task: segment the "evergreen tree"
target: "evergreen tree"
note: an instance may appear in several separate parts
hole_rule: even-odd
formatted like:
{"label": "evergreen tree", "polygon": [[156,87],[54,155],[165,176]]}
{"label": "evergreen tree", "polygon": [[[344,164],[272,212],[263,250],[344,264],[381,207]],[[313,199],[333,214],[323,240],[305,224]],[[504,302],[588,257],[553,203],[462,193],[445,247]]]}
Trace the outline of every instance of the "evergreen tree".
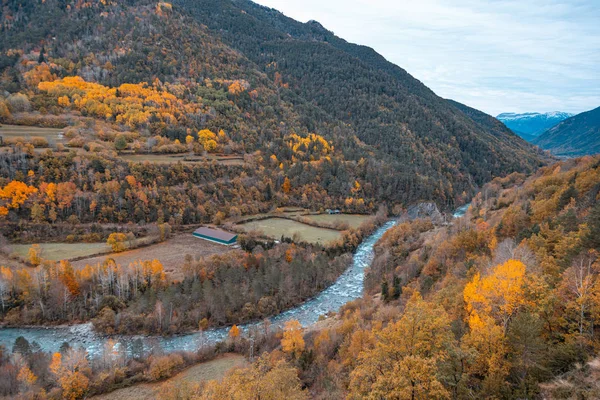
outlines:
{"label": "evergreen tree", "polygon": [[269,201],[272,199],[273,191],[272,193],[272,188],[270,182],[268,182],[265,189],[265,193],[264,198],[265,196],[265,201]]}
{"label": "evergreen tree", "polygon": [[40,49],[40,54],[38,59],[38,63],[40,64],[45,62],[45,47],[42,47],[41,51]]}
{"label": "evergreen tree", "polygon": [[586,244],[589,248],[593,248],[600,251],[600,203],[597,203],[591,210],[589,214],[587,224],[588,224],[589,232],[586,239]]}
{"label": "evergreen tree", "polygon": [[392,295],[393,299],[398,299],[402,293],[401,279],[398,277],[394,275],[393,278],[393,293]]}
{"label": "evergreen tree", "polygon": [[12,352],[21,354],[23,356],[27,356],[31,354],[31,348],[30,344],[27,339],[26,339],[22,336],[20,336],[16,338],[16,339],[12,349]]}
{"label": "evergreen tree", "polygon": [[388,283],[386,279],[383,279],[381,285],[381,293],[382,299],[386,302],[390,301],[389,300],[389,287]]}

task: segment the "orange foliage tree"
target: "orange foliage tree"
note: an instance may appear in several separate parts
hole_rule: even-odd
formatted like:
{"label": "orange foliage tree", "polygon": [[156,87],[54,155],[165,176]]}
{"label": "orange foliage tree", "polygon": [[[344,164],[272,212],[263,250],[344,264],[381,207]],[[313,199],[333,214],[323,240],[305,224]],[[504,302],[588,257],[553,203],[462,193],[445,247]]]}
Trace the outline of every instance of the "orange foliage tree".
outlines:
{"label": "orange foliage tree", "polygon": [[303,337],[302,327],[298,320],[292,320],[285,323],[285,326],[282,340],[281,341],[282,348],[284,352],[293,356],[293,357],[297,357],[301,355],[305,348],[305,343]]}

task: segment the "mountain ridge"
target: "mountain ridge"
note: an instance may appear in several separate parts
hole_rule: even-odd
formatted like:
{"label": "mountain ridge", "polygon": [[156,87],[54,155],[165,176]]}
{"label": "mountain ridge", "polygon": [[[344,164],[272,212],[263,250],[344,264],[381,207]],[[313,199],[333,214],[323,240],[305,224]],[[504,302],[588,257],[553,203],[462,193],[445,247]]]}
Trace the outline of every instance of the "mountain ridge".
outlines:
{"label": "mountain ridge", "polygon": [[[238,50],[254,54],[253,61],[260,65],[275,60],[285,60],[285,64],[278,65],[283,76],[290,80],[297,92],[346,123],[350,123],[356,128],[359,139],[368,144],[383,147],[388,154],[407,147],[406,143],[391,133],[389,129],[395,125],[396,131],[409,134],[426,130],[430,139],[444,143],[457,139],[463,151],[470,145],[479,143],[490,132],[482,132],[478,135],[467,134],[473,129],[470,119],[462,113],[457,113],[441,98],[402,68],[388,61],[369,47],[349,43],[325,30],[295,21],[272,9],[265,12],[265,8],[244,0],[213,2],[178,0],[174,3],[184,7],[203,24],[216,31],[220,26],[228,26],[227,30],[217,30],[223,40]],[[284,30],[280,35],[271,35],[267,41],[259,41],[247,33],[264,25],[267,32],[272,32],[273,25]],[[292,64],[296,51],[311,54],[311,59],[319,58],[318,68],[306,68],[303,63]],[[358,68],[376,84],[368,87],[365,81],[358,87],[347,80],[342,81],[340,77],[351,77],[357,73]],[[323,88],[331,85],[348,86],[348,91],[337,96],[324,92]],[[368,95],[371,100],[381,104],[377,109],[368,104],[360,109],[355,98]],[[496,153],[487,157],[488,162],[493,159],[499,161],[505,155]],[[320,74],[327,75],[327,80],[317,84],[313,83],[322,78]],[[466,125],[471,127],[458,133],[455,129]],[[430,119],[432,123],[425,127],[414,127],[414,125],[425,125]],[[331,62],[332,54],[342,58]],[[228,20],[227,15],[233,15],[235,20]],[[364,107],[369,108],[370,113],[364,113]],[[481,151],[485,153],[485,145],[481,144]],[[516,147],[522,146],[522,142],[515,142]],[[246,22],[251,24],[251,29],[245,26]],[[499,168],[490,166],[491,171]],[[389,118],[395,114],[395,120]],[[234,11],[238,6],[240,11]]]}
{"label": "mountain ridge", "polygon": [[575,115],[575,114],[557,111],[542,113],[536,112],[518,113],[508,112],[497,115],[496,118],[501,121],[510,129],[526,140],[531,141],[548,129],[556,125],[562,121]]}
{"label": "mountain ridge", "polygon": [[534,139],[533,143],[559,156],[566,156],[570,157],[575,156],[592,155],[600,153],[600,107],[592,110],[576,115],[561,122]]}

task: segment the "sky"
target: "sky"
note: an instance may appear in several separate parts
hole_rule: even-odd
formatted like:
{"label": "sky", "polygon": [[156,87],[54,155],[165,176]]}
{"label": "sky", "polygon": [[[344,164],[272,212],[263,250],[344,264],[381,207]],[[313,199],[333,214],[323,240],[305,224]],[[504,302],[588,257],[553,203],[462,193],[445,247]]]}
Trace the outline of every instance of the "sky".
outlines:
{"label": "sky", "polygon": [[538,112],[561,111],[576,113],[600,107],[600,0],[395,0],[254,0],[260,4],[274,8],[299,21],[317,20],[326,28],[347,41],[372,47],[390,61],[402,67],[442,97],[453,99],[493,115],[503,112]]}

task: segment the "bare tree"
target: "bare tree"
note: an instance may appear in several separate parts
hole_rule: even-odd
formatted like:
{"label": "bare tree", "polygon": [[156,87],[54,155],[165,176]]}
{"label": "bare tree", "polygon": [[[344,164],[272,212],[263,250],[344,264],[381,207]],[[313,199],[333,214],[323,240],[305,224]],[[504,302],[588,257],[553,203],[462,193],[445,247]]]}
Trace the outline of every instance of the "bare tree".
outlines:
{"label": "bare tree", "polygon": [[591,299],[591,293],[597,277],[593,267],[594,258],[590,255],[579,256],[574,262],[572,266],[565,271],[564,275],[564,280],[567,288],[570,293],[575,296],[575,301],[578,311],[578,329],[581,336],[583,334],[586,323],[586,314],[591,307],[590,303]]}

